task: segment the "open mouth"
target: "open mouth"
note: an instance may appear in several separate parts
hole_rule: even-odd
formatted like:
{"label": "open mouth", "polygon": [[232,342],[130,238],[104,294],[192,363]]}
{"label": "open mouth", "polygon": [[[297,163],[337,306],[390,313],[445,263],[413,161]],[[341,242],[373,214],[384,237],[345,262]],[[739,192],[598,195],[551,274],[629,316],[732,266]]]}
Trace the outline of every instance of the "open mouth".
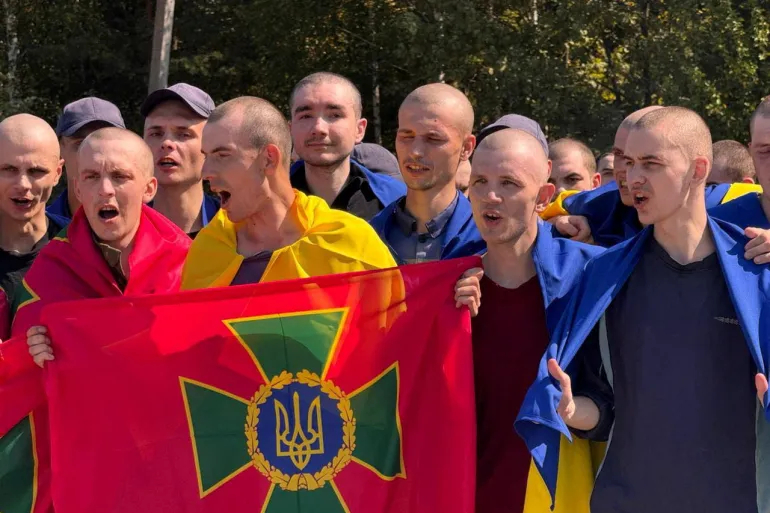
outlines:
{"label": "open mouth", "polygon": [[99,217],[103,220],[109,220],[113,219],[117,217],[119,213],[117,208],[113,206],[108,205],[100,208],[98,212]]}
{"label": "open mouth", "polygon": [[216,193],[219,195],[221,206],[223,207],[228,203],[231,197],[231,193],[223,190]]}
{"label": "open mouth", "polygon": [[409,172],[414,173],[419,173],[429,171],[429,167],[425,166],[415,163],[408,163],[404,166]]}
{"label": "open mouth", "polygon": [[625,189],[629,188],[628,187],[628,184],[626,180],[620,180],[619,183],[619,187]]}
{"label": "open mouth", "polygon": [[14,204],[22,208],[28,208],[32,205],[33,201],[32,199],[28,198],[11,198],[14,203]]}
{"label": "open mouth", "polygon": [[179,166],[179,163],[173,159],[169,157],[165,157],[158,160],[156,164],[161,169],[170,170],[168,169],[174,168]]}
{"label": "open mouth", "polygon": [[634,206],[637,207],[641,207],[645,205],[649,200],[649,198],[643,194],[639,193],[635,193],[633,197]]}
{"label": "open mouth", "polygon": [[493,224],[501,220],[503,218],[498,213],[494,212],[484,212],[482,215],[485,221]]}

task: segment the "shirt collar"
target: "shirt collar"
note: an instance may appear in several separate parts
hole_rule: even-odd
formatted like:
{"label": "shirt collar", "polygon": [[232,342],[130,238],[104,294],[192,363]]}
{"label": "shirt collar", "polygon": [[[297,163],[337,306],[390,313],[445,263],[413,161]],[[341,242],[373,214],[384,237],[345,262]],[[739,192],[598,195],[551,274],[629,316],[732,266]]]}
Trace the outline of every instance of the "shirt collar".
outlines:
{"label": "shirt collar", "polygon": [[[443,233],[457,206],[459,197],[458,192],[455,197],[448,207],[432,219],[425,224],[428,234],[431,238],[437,238]],[[406,237],[417,232],[417,219],[406,209],[405,202],[406,198],[404,196],[397,204],[395,211],[396,222]]]}

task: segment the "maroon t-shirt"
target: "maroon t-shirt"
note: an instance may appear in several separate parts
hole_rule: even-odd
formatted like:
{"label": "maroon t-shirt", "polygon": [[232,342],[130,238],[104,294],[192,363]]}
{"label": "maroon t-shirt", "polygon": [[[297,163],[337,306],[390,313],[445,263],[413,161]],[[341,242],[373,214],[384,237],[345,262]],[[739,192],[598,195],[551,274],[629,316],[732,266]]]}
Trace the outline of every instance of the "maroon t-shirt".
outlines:
{"label": "maroon t-shirt", "polygon": [[534,277],[516,289],[502,288],[485,276],[481,282],[482,303],[478,316],[472,320],[472,331],[476,397],[478,444],[476,513],[522,513],[531,458],[523,441],[514,430],[514,422],[527,391],[536,378],[538,367],[548,342],[544,304],[538,280]]}

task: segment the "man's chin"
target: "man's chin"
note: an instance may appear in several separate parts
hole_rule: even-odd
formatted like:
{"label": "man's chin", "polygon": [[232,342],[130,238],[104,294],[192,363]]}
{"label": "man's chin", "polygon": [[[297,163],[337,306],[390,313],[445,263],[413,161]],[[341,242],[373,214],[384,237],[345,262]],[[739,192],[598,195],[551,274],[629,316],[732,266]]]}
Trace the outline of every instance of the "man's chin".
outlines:
{"label": "man's chin", "polygon": [[300,158],[308,165],[318,168],[332,168],[336,167],[349,157],[349,154],[343,156],[337,155],[331,155],[324,157],[320,157],[317,155],[310,155],[309,158],[303,158],[300,154]]}

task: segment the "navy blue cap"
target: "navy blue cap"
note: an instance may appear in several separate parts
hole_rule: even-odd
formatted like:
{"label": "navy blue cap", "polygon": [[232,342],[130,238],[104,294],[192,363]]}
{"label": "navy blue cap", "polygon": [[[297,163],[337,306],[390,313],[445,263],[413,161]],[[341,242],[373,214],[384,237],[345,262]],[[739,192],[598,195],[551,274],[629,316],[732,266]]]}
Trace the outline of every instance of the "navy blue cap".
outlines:
{"label": "navy blue cap", "polygon": [[204,118],[208,118],[215,107],[213,100],[209,95],[197,87],[184,83],[177,83],[167,88],[157,90],[149,94],[140,107],[140,112],[142,116],[147,117],[153,109],[163,102],[170,100],[180,100],[197,114]]}
{"label": "navy blue cap", "polygon": [[537,139],[543,148],[546,156],[549,154],[548,144],[545,135],[540,126],[537,122],[525,116],[514,114],[509,114],[500,118],[496,121],[480,130],[477,140],[477,148],[483,138],[493,133],[507,128],[521,130],[528,133]]}
{"label": "navy blue cap", "polygon": [[95,122],[100,122],[107,123],[115,127],[125,128],[125,124],[120,111],[117,106],[110,102],[96,97],[87,97],[71,103],[65,106],[57,124],[55,131],[58,137],[66,136],[67,137],[71,136],[81,128],[90,123]]}
{"label": "navy blue cap", "polygon": [[397,179],[403,181],[400,171],[397,158],[388,150],[380,145],[373,143],[360,143],[355,145],[351,154],[351,158],[373,172],[387,175]]}

